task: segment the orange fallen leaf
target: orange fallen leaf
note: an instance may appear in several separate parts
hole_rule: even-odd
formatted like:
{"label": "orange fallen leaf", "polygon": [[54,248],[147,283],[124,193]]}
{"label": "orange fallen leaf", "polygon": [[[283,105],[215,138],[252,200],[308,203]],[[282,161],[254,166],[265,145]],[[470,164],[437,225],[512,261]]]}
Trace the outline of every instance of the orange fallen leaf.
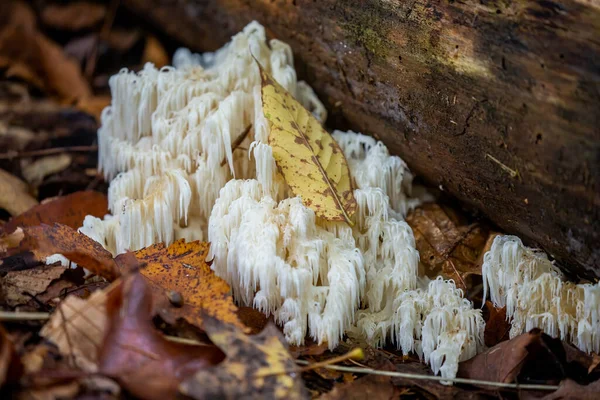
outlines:
{"label": "orange fallen leaf", "polygon": [[43,224],[59,223],[70,227],[76,229],[82,226],[85,216],[90,215],[101,217],[108,213],[108,208],[107,197],[102,193],[91,191],[83,191],[56,198],[49,202],[38,205],[15,217],[2,227],[1,231],[5,233],[11,233],[18,227],[33,226]]}
{"label": "orange fallen leaf", "polygon": [[[162,244],[158,244],[136,251],[135,256],[139,262],[146,265],[140,272],[148,280],[157,302],[155,307],[164,319],[170,322],[178,318],[183,318],[192,324],[201,327],[203,319],[202,314],[209,315],[221,321],[235,325],[239,328],[246,329],[237,317],[237,308],[234,304],[229,293],[230,287],[225,281],[215,275],[205,260],[209,249],[209,244],[196,241],[187,243],[183,240],[178,240],[167,248]],[[171,304],[167,296],[170,291],[177,292],[183,299],[182,306],[178,307]]]}
{"label": "orange fallen leaf", "polygon": [[165,66],[170,64],[170,59],[166,51],[162,45],[157,38],[149,34],[146,38],[146,43],[142,57],[142,64],[149,62],[153,63],[159,69]]}
{"label": "orange fallen leaf", "polygon": [[44,260],[49,256],[55,254],[61,254],[71,261],[110,281],[115,279],[120,275],[120,271],[112,257],[111,253],[106,250],[98,243],[84,234],[80,233],[65,225],[55,224],[51,226],[43,224],[38,226],[26,227],[23,229],[25,236],[17,250],[24,252],[28,251],[33,253],[38,260]]}
{"label": "orange fallen leaf", "polygon": [[125,277],[116,289],[108,295],[106,307],[109,318],[108,331],[99,355],[99,371],[117,380],[131,393],[139,398],[160,400],[176,397],[179,384],[199,370],[223,361],[224,353],[215,346],[191,346],[166,340],[153,326],[151,312],[153,295],[147,280],[137,273]]}
{"label": "orange fallen leaf", "polygon": [[488,229],[480,224],[461,224],[458,217],[450,210],[445,210],[437,204],[429,203],[417,208],[407,216],[407,222],[411,227],[414,233],[417,249],[420,253],[421,263],[425,268],[425,274],[431,278],[441,274],[445,279],[453,279],[459,288],[467,290],[467,277],[472,274],[481,275],[481,264],[479,260],[488,236]]}

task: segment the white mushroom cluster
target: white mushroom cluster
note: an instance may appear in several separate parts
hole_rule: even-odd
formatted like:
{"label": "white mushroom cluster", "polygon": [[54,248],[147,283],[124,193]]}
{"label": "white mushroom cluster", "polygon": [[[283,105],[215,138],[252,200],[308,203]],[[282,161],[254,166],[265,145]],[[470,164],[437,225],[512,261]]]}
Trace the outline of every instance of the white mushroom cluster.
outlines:
{"label": "white mushroom cluster", "polygon": [[484,298],[488,295],[496,307],[506,307],[507,315],[512,324],[509,336],[513,337],[538,326],[548,334],[573,343],[582,351],[600,353],[600,283],[576,284],[565,280],[563,275],[548,258],[545,253],[526,247],[517,236],[500,235],[495,238],[489,251],[485,254],[483,266],[484,288]]}
{"label": "white mushroom cluster", "polygon": [[[267,43],[264,28],[254,21],[222,49],[214,53],[197,57],[180,51],[177,57],[180,68],[166,67],[159,70],[149,63],[138,73],[124,70],[109,79],[113,103],[103,111],[99,139],[99,167],[110,182],[109,205],[112,217],[102,220],[88,216],[81,230],[101,243],[113,253],[137,249],[159,242],[169,243],[178,238],[205,239],[207,220],[220,189],[233,177],[243,178],[255,176],[254,162],[249,159],[247,149],[259,130],[256,126],[235,152],[232,145],[250,126],[262,123],[255,120],[257,88],[260,84],[260,75],[253,56],[291,93],[320,120],[325,120],[326,111],[307,84],[297,81],[290,47],[275,39]],[[253,150],[257,164],[264,161],[265,146],[257,143]]]}
{"label": "white mushroom cluster", "polygon": [[[290,193],[278,172],[268,142],[269,126],[262,112],[259,73],[253,55],[275,79],[323,123],[327,113],[309,85],[297,81],[290,46],[276,40],[267,41],[264,28],[254,21],[217,52],[197,56],[184,49],[175,54],[174,66],[158,70],[149,64],[139,73],[123,71],[110,79],[113,102],[104,112],[99,132],[100,168],[110,181],[109,206],[112,214],[102,219],[87,217],[81,230],[115,254],[181,238],[211,241],[212,269],[231,285],[235,300],[275,316],[290,344],[301,344],[307,335],[334,348],[346,333],[359,336],[378,346],[392,341],[405,353],[414,352],[430,364],[435,373],[447,377],[455,377],[459,361],[471,357],[483,349],[484,319],[452,281],[419,276],[419,256],[412,231],[403,218],[424,199],[412,193],[412,175],[400,157],[391,156],[383,143],[354,132],[333,132],[346,157],[355,185],[357,207],[355,226],[321,220]],[[512,336],[537,325],[551,334],[575,342],[583,351],[600,351],[600,290],[597,285],[576,285],[565,282],[547,258],[526,248],[515,237],[498,237],[485,257],[484,270],[486,289],[497,306],[506,305],[513,322]]]}

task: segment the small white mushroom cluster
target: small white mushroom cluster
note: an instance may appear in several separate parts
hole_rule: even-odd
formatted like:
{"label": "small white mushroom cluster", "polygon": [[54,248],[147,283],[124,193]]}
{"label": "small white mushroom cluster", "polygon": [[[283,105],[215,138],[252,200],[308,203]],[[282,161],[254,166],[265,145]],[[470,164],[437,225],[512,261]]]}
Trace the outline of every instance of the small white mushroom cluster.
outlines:
{"label": "small white mushroom cluster", "polygon": [[484,288],[484,299],[489,294],[491,300],[497,308],[506,306],[507,316],[512,322],[510,336],[514,337],[535,327],[543,329],[547,334],[571,342],[583,351],[600,353],[600,283],[577,284],[564,280],[563,275],[548,258],[545,253],[526,247],[517,236],[500,235],[495,238],[489,251],[485,254],[483,266]]}
{"label": "small white mushroom cluster", "polygon": [[[274,315],[290,344],[301,344],[307,335],[334,348],[346,332],[359,335],[377,346],[392,340],[404,353],[415,352],[446,378],[455,376],[459,360],[471,357],[483,348],[483,319],[451,281],[418,277],[419,257],[411,228],[403,220],[408,211],[420,203],[423,197],[411,195],[413,177],[400,157],[391,156],[384,144],[362,134],[335,131],[333,135],[346,156],[356,187],[354,193],[358,206],[355,226],[321,220],[296,197],[291,197],[282,177],[278,172],[268,143],[269,127],[262,112],[259,72],[251,55],[282,85],[322,122],[327,114],[309,86],[296,80],[291,51],[287,45],[274,39],[267,44],[263,27],[253,22],[216,53],[197,55],[182,50],[175,55],[175,66],[158,70],[148,64],[139,74],[123,71],[109,80],[114,102],[104,111],[99,136],[101,169],[111,181],[108,204],[113,215],[102,219],[87,217],[81,230],[115,254],[178,238],[210,240],[214,271],[230,283],[236,300]],[[248,135],[235,150],[236,138],[251,126]]]}

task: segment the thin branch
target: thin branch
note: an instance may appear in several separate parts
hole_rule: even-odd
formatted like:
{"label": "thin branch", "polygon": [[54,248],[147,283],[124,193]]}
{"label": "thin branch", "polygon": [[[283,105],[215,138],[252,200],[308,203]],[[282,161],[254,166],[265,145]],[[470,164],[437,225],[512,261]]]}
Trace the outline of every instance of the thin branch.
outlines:
{"label": "thin branch", "polygon": [[[245,129],[234,141],[231,146],[232,150],[232,152],[245,140],[249,133],[252,127],[252,123],[245,128]],[[227,161],[228,160],[225,156],[220,165],[221,167],[225,165],[226,165]]]}
{"label": "thin branch", "polygon": [[340,362],[348,360],[360,360],[364,358],[364,351],[360,348],[356,348],[345,354],[335,357],[319,362],[308,365],[300,369],[300,372],[303,372],[315,369],[324,367]]}
{"label": "thin branch", "polygon": [[50,313],[42,312],[18,312],[0,311],[0,321],[29,321],[42,320],[46,320],[50,318]]}
{"label": "thin branch", "polygon": [[91,152],[99,150],[97,145],[92,145],[90,146],[71,146],[55,148],[43,149],[38,150],[28,151],[21,152],[11,151],[4,153],[0,153],[0,160],[8,160],[24,158],[57,154],[71,152]]}
{"label": "thin branch", "polygon": [[[369,368],[365,368],[349,367],[333,365],[322,366],[329,369],[345,372],[347,372],[376,375],[418,380],[431,380],[436,381],[488,386],[502,388],[525,390],[537,390],[554,391],[560,387],[556,385],[525,384],[509,383],[462,378],[445,378],[437,376],[418,374],[406,373],[391,371],[382,371]],[[296,360],[296,363],[303,365],[311,365],[308,361],[302,360]]]}

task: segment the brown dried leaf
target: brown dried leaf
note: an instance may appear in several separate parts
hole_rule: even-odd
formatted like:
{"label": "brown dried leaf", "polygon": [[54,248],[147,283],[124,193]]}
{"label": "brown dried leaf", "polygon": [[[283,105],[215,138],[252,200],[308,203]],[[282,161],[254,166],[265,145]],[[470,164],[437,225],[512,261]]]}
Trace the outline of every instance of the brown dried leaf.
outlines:
{"label": "brown dried leaf", "polygon": [[[22,24],[22,19],[30,20],[19,16],[28,14],[24,13],[10,13],[14,16],[0,28],[0,68],[7,68],[6,77],[19,77],[45,90],[49,93],[56,96],[66,102],[90,96],[91,89],[83,77],[79,67],[76,63],[66,57],[60,47],[37,30],[30,23],[26,25]],[[25,6],[20,2],[14,2],[14,8],[21,9]]]}
{"label": "brown dried leaf", "polygon": [[42,266],[42,267],[30,269],[22,271],[12,271],[7,273],[4,277],[0,278],[0,283],[2,290],[3,301],[8,305],[12,307],[28,303],[33,297],[46,291],[53,281],[60,278],[67,268],[60,266]]}
{"label": "brown dried leaf", "polygon": [[109,317],[109,328],[99,355],[100,371],[121,383],[124,388],[137,397],[153,400],[176,398],[179,383],[192,376],[195,371],[220,362],[224,357],[223,353],[215,346],[192,346],[168,341],[153,327],[151,314],[152,302],[152,293],[145,279],[139,274],[134,273],[126,278],[108,297],[107,310]]}
{"label": "brown dried leaf", "polygon": [[302,399],[308,397],[296,365],[286,348],[284,340],[279,331],[274,325],[270,324],[258,335],[248,336],[231,324],[226,324],[211,317],[205,317],[204,328],[212,342],[224,351],[227,357],[222,363],[215,367],[200,370],[193,376],[184,381],[180,386],[181,393],[195,399],[220,398],[241,398]]}
{"label": "brown dried leaf", "polygon": [[484,334],[484,340],[487,347],[492,347],[501,342],[509,339],[509,333],[511,325],[506,318],[506,307],[500,308],[496,308],[490,301],[486,301],[486,308],[489,314],[486,323]]}
{"label": "brown dried leaf", "polygon": [[[407,389],[399,387],[393,384],[390,377],[374,375],[368,375],[340,385],[336,385],[333,390],[319,397],[319,399],[326,400],[350,400],[354,399],[385,400],[399,399],[402,394],[406,394]],[[390,362],[387,365],[377,370],[395,371],[394,367]]]}
{"label": "brown dried leaf", "polygon": [[64,4],[49,4],[44,7],[40,16],[44,25],[56,29],[75,31],[92,28],[102,22],[106,14],[106,6],[101,4],[82,1]]}
{"label": "brown dried leaf", "polygon": [[146,43],[142,57],[142,64],[150,62],[156,66],[156,68],[162,68],[162,67],[170,64],[170,59],[166,51],[158,39],[151,35],[146,36]]}
{"label": "brown dried leaf", "polygon": [[597,400],[600,392],[600,379],[588,385],[581,385],[570,379],[561,382],[558,390],[540,399],[543,400]]}
{"label": "brown dried leaf", "polygon": [[488,236],[488,229],[479,224],[463,225],[457,224],[455,215],[450,215],[437,204],[429,203],[417,208],[407,216],[407,221],[414,233],[417,247],[421,257],[421,262],[425,269],[425,274],[429,276],[434,277],[441,274],[445,279],[453,279],[458,287],[467,290],[466,278],[471,274],[481,275],[481,264],[479,260]]}
{"label": "brown dried leaf", "polygon": [[7,384],[12,384],[17,383],[23,372],[23,366],[17,353],[14,345],[8,334],[0,324],[0,388]]}
{"label": "brown dried leaf", "polygon": [[74,230],[68,226],[59,224],[49,225],[41,224],[43,225],[28,227],[24,228],[25,237],[19,247],[19,251],[29,251],[33,253],[38,260],[44,260],[49,256],[55,254],[61,254],[71,261],[110,281],[115,279],[121,274],[116,264],[112,257],[111,253],[106,250],[97,242],[85,235]]}
{"label": "brown dried leaf", "polygon": [[[155,307],[167,321],[173,322],[178,318],[183,318],[192,324],[202,328],[203,315],[212,316],[226,323],[231,323],[239,328],[246,329],[244,325],[238,320],[237,309],[229,293],[230,287],[225,281],[216,276],[205,261],[209,248],[209,244],[196,241],[187,243],[183,240],[179,240],[167,248],[162,244],[156,244],[135,252],[135,256],[140,263],[147,263],[140,273],[148,280],[155,299]],[[178,307],[171,305],[167,296],[168,291],[174,291],[179,293],[183,299],[183,307]],[[118,256],[117,260],[122,265],[122,257]]]}
{"label": "brown dried leaf", "polygon": [[78,368],[88,372],[98,372],[98,351],[102,346],[107,327],[106,300],[108,291],[96,291],[86,300],[71,295],[61,302],[39,334],[55,344],[63,355]]}
{"label": "brown dried leaf", "polygon": [[37,200],[29,194],[29,189],[27,184],[16,177],[3,170],[0,169],[0,209],[3,209],[7,211],[12,215],[18,215],[26,211],[37,204],[38,204]]}
{"label": "brown dried leaf", "polygon": [[459,363],[458,376],[473,379],[508,383],[518,381],[522,382],[529,381],[545,382],[549,384],[554,384],[566,378],[572,378],[581,379],[580,372],[585,369],[580,366],[573,369],[567,359],[563,343],[558,339],[554,339],[536,328],[527,333],[518,336],[508,341],[504,341],[469,360]]}
{"label": "brown dried leaf", "polygon": [[92,215],[98,217],[102,217],[108,213],[108,205],[106,195],[98,192],[90,191],[82,191],[59,197],[49,202],[34,207],[18,216],[11,219],[8,223],[3,226],[1,230],[8,233],[13,231],[18,227],[25,227],[43,224],[48,224],[59,223],[75,229],[80,228],[86,215]]}

